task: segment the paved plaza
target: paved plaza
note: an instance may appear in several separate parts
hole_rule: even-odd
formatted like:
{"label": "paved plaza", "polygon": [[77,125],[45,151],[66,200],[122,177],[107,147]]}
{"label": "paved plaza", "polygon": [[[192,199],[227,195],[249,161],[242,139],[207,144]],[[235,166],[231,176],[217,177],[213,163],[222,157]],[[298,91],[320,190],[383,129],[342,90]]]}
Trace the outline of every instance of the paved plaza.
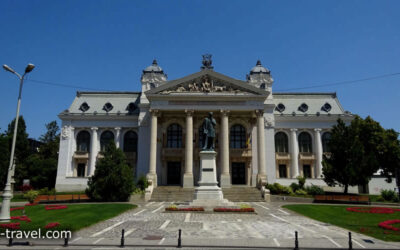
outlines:
{"label": "paved plaza", "polygon": [[[249,202],[239,204],[248,204],[256,208],[256,214],[237,214],[165,212],[165,208],[173,202],[151,202],[140,204],[138,208],[131,210],[120,215],[77,232],[69,242],[69,248],[80,248],[84,247],[105,249],[103,247],[115,248],[120,244],[121,230],[125,229],[125,244],[132,246],[145,245],[166,248],[177,246],[178,230],[182,229],[182,247],[196,247],[211,248],[215,246],[229,247],[251,247],[294,248],[294,231],[298,231],[300,248],[308,247],[313,248],[348,248],[348,231],[338,227],[316,221],[299,215],[280,207],[281,203]],[[400,243],[386,242],[369,237],[361,234],[353,233],[353,248],[364,249],[400,249]],[[42,246],[42,248],[62,249],[62,240],[50,241],[59,246]],[[50,242],[37,241],[33,244],[46,244]],[[0,248],[4,248],[5,241],[3,237]]]}

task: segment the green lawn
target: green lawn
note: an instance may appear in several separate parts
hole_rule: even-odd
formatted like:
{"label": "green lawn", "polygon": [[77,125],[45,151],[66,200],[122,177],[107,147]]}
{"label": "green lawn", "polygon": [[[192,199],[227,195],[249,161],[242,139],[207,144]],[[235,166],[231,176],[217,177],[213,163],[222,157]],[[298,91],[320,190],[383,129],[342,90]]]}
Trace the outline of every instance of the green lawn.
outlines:
{"label": "green lawn", "polygon": [[[283,207],[313,219],[345,228],[355,232],[361,233],[370,236],[387,241],[400,241],[400,232],[382,229],[377,225],[381,222],[394,219],[400,219],[400,212],[396,212],[392,214],[382,214],[362,213],[350,212],[345,209],[352,206],[326,205],[298,205],[285,205]],[[393,224],[394,227],[400,227],[400,224]]]}
{"label": "green lawn", "polygon": [[[24,195],[22,194],[15,194],[11,200],[13,202],[19,202],[24,201],[24,202],[28,200],[22,196]],[[3,198],[0,196],[0,202],[1,202]]]}
{"label": "green lawn", "polygon": [[[44,230],[45,225],[51,222],[57,222],[61,224],[58,228],[51,229],[76,231],[80,229],[110,218],[114,217],[126,211],[137,207],[136,205],[128,204],[75,204],[71,205],[67,205],[67,209],[55,210],[45,210],[45,205],[38,205],[25,207],[25,214],[31,219],[30,223],[24,221],[12,220],[12,222],[21,222],[21,230],[31,230],[40,228]],[[11,216],[17,216],[22,215],[22,210],[16,210],[11,212]],[[0,233],[5,230],[0,228]]]}

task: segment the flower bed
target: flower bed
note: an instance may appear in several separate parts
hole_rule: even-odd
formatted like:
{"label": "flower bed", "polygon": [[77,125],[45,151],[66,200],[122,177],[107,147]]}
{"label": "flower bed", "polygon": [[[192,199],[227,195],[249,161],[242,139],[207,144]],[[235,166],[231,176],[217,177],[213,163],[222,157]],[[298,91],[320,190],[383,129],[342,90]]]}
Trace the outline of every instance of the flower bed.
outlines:
{"label": "flower bed", "polygon": [[383,207],[349,207],[345,209],[350,212],[367,213],[372,213],[387,214],[391,214],[395,212],[400,211],[400,209],[396,209]]}
{"label": "flower bed", "polygon": [[29,217],[25,216],[13,216],[12,215],[11,220],[16,220],[25,221],[29,223],[30,221],[31,223],[31,219]]}
{"label": "flower bed", "polygon": [[68,207],[65,205],[46,205],[45,208],[47,210],[54,210],[65,209]]}
{"label": "flower bed", "polygon": [[60,223],[56,222],[51,222],[53,223],[48,223],[45,227],[45,229],[50,229],[56,227],[60,225]]}
{"label": "flower bed", "polygon": [[379,223],[378,226],[385,229],[390,230],[396,231],[400,231],[400,228],[394,227],[390,224],[396,224],[400,223],[400,220],[398,219],[394,219],[396,220],[389,220],[382,222]]}
{"label": "flower bed", "polygon": [[9,223],[7,224],[0,224],[1,229],[2,228],[9,229],[20,229],[20,223]]}
{"label": "flower bed", "polygon": [[247,208],[214,208],[213,211],[216,212],[255,212],[254,208],[249,207]]}
{"label": "flower bed", "polygon": [[10,208],[10,211],[20,210],[24,210],[24,207],[12,207],[14,208]]}
{"label": "flower bed", "polygon": [[164,211],[204,211],[204,208],[202,207],[192,207],[184,208],[172,207],[168,207],[164,209],[166,210]]}

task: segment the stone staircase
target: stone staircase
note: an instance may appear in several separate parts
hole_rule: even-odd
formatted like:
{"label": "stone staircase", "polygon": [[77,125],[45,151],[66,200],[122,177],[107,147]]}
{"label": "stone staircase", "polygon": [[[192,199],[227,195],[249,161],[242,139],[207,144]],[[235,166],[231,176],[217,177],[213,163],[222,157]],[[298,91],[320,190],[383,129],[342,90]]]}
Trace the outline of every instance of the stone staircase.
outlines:
{"label": "stone staircase", "polygon": [[[179,186],[157,186],[153,191],[150,201],[156,202],[165,201],[169,201],[184,202],[193,201],[194,197],[194,188],[183,188]],[[265,200],[261,196],[261,191],[254,187],[243,186],[243,187],[238,186],[234,186],[230,188],[222,188],[224,199],[234,202],[260,202]]]}
{"label": "stone staircase", "polygon": [[193,201],[194,195],[194,188],[183,188],[179,186],[157,186],[153,191],[150,201],[158,202],[163,201],[175,201],[184,202]]}
{"label": "stone staircase", "polygon": [[224,197],[224,199],[228,199],[229,201],[236,202],[260,202],[264,201],[264,200],[261,195],[261,191],[258,189],[254,187],[242,186],[244,187],[237,186],[233,186],[230,188],[224,188],[222,189]]}

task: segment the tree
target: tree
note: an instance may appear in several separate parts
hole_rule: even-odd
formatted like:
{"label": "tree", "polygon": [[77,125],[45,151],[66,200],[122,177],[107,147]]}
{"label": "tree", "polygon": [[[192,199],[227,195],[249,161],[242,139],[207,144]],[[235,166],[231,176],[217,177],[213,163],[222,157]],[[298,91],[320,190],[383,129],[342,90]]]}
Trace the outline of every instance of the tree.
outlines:
{"label": "tree", "polygon": [[387,177],[388,182],[391,182],[394,175],[396,178],[400,178],[400,149],[399,133],[392,129],[389,129],[384,131],[383,142],[382,147],[380,151],[380,157],[379,161],[381,165],[381,169],[383,170],[383,174]]}
{"label": "tree", "polygon": [[86,193],[92,200],[113,201],[127,201],[129,198],[134,188],[133,169],[127,164],[125,156],[122,150],[116,148],[115,143],[111,142],[106,148],[104,154],[104,158],[100,159],[96,164],[96,169],[94,175],[88,179],[88,188],[86,189]]}
{"label": "tree", "polygon": [[344,185],[344,193],[348,193],[348,187],[358,185],[367,185],[372,176],[381,166],[380,162],[384,130],[379,123],[368,117],[364,120],[357,115],[348,127],[340,118],[332,130],[332,136],[329,145],[331,151],[329,156],[324,155],[323,164],[323,169],[324,179],[327,184],[331,186],[338,184]]}
{"label": "tree", "polygon": [[5,185],[8,171],[10,156],[9,145],[8,141],[8,137],[4,134],[0,134],[0,190],[4,190],[3,189]]}
{"label": "tree", "polygon": [[53,121],[45,125],[47,129],[46,133],[40,137],[40,141],[44,143],[39,147],[38,153],[30,155],[26,160],[25,165],[28,166],[27,172],[32,186],[37,189],[47,187],[52,189],[55,185],[56,178],[57,172],[58,152],[59,146],[59,128],[56,121]]}
{"label": "tree", "polygon": [[[29,145],[28,136],[26,132],[26,124],[22,115],[21,117],[20,115],[18,124],[16,141],[15,150],[16,165],[14,178],[16,182],[15,185],[18,186],[22,185],[23,179],[29,178],[27,166],[26,167],[25,162],[31,153]],[[11,151],[13,137],[15,124],[15,118],[8,126],[6,134],[8,141],[9,150]]]}

